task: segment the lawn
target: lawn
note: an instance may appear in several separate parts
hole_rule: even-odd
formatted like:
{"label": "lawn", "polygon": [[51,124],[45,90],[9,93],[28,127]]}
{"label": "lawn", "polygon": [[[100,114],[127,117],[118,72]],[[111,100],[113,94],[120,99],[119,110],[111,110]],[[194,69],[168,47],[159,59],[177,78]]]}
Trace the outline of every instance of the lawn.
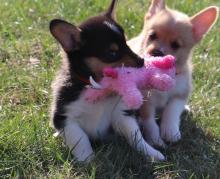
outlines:
{"label": "lawn", "polygon": [[[0,178],[90,178],[163,178],[220,178],[220,20],[197,48],[194,54],[194,91],[190,101],[191,113],[183,115],[181,127],[183,137],[181,141],[176,144],[170,145],[163,152],[167,157],[167,161],[158,163],[147,162],[143,157],[129,147],[123,138],[113,137],[107,143],[99,142],[93,143],[96,153],[95,161],[88,165],[83,165],[75,161],[63,144],[62,140],[52,137],[53,131],[49,125],[49,107],[51,99],[50,84],[60,63],[59,47],[48,31],[48,24],[52,18],[61,18],[77,24],[88,17],[98,14],[108,6],[110,0],[46,0],[0,0]],[[142,27],[142,19],[149,4],[148,0],[120,0],[117,10],[118,20],[125,29],[126,34],[129,39],[138,34]],[[173,1],[169,0],[168,5],[191,15],[210,5],[220,5],[220,0],[203,0],[199,1],[193,0]]]}

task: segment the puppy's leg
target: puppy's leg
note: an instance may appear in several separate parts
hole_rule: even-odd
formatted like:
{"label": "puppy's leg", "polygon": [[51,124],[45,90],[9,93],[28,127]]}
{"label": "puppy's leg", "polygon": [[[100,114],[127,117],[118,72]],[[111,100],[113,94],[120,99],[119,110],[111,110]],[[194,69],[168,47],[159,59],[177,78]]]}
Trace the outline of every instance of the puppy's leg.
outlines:
{"label": "puppy's leg", "polygon": [[150,157],[154,160],[164,160],[165,158],[161,153],[149,145],[144,139],[142,135],[139,127],[135,118],[128,116],[122,111],[114,111],[113,114],[113,120],[112,125],[115,131],[116,132],[123,136],[127,139],[128,143],[138,151],[144,154],[145,156]]}
{"label": "puppy's leg", "polygon": [[93,155],[93,151],[88,137],[86,134],[80,127],[76,122],[71,121],[67,121],[67,123],[65,127],[64,128],[63,136],[65,140],[67,146],[72,150],[72,154],[75,156],[78,161],[84,161],[88,162],[92,159]]}
{"label": "puppy's leg", "polygon": [[156,122],[155,115],[155,110],[156,108],[151,104],[150,104],[146,101],[145,101],[141,108],[140,114],[141,116],[141,121],[143,125],[144,135],[145,139],[152,145],[158,146],[161,147],[165,147],[165,143],[163,141],[160,136],[160,131],[159,127]]}
{"label": "puppy's leg", "polygon": [[185,99],[178,98],[174,98],[169,101],[167,106],[165,108],[162,115],[161,128],[160,126],[161,132],[161,137],[167,141],[170,142],[175,142],[181,139],[181,134],[179,129],[180,123],[180,117],[185,107],[186,101]]}

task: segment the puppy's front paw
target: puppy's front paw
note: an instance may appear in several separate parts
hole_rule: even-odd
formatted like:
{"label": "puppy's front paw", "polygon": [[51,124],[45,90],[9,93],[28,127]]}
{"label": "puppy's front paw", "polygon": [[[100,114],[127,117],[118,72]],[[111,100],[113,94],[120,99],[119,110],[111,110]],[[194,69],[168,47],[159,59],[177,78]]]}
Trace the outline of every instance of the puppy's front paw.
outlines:
{"label": "puppy's front paw", "polygon": [[165,148],[165,146],[166,146],[164,142],[160,136],[160,133],[159,128],[156,122],[154,121],[146,120],[144,124],[144,136],[146,141],[151,145],[157,146],[160,147]]}
{"label": "puppy's front paw", "polygon": [[181,139],[181,132],[180,134],[179,126],[174,124],[162,123],[161,126],[161,136],[165,141],[170,142],[176,142]]}
{"label": "puppy's front paw", "polygon": [[165,160],[165,156],[161,153],[159,151],[155,150],[155,151],[149,154],[150,157],[152,161],[164,161]]}
{"label": "puppy's front paw", "polygon": [[92,161],[93,160],[95,156],[94,153],[82,153],[79,155],[75,154],[77,153],[72,152],[72,153],[76,158],[77,161],[80,162],[88,163]]}

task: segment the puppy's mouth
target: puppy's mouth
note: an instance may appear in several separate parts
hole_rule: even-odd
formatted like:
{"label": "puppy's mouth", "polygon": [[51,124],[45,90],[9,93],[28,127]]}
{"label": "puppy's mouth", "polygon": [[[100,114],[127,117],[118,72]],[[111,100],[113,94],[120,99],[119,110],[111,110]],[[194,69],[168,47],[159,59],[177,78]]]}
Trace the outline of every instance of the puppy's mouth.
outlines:
{"label": "puppy's mouth", "polygon": [[[163,50],[164,49],[151,49],[149,52],[149,49],[147,49],[145,55],[143,56],[148,57],[152,56],[155,57],[163,57],[167,55],[171,55],[169,54],[165,54]],[[179,73],[180,75],[180,71],[178,67],[178,61],[177,59],[175,63],[176,69],[176,77]]]}
{"label": "puppy's mouth", "polygon": [[164,52],[163,51],[158,49],[155,49],[151,51],[150,54],[152,56],[156,57],[157,56],[161,57],[165,56]]}
{"label": "puppy's mouth", "polygon": [[150,46],[151,47],[147,47],[145,51],[145,54],[143,55],[147,56],[162,57],[168,54],[165,54],[164,50],[161,48],[153,48]]}

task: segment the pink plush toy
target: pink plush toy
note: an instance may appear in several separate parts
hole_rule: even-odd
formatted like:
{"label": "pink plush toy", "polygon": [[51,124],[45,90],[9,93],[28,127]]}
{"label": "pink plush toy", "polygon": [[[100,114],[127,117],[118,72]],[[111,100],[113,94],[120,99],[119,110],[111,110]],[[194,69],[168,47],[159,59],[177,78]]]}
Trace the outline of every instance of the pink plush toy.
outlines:
{"label": "pink plush toy", "polygon": [[175,59],[172,55],[168,55],[164,57],[149,57],[145,58],[145,63],[144,67],[140,68],[126,67],[109,68],[105,68],[103,72],[104,77],[98,85],[91,77],[90,81],[93,86],[85,91],[85,99],[93,103],[104,98],[114,92],[120,95],[122,99],[129,109],[138,109],[143,103],[143,96],[140,90],[145,89],[155,89],[163,91],[166,91],[172,88],[176,84],[174,79],[175,75]]}

